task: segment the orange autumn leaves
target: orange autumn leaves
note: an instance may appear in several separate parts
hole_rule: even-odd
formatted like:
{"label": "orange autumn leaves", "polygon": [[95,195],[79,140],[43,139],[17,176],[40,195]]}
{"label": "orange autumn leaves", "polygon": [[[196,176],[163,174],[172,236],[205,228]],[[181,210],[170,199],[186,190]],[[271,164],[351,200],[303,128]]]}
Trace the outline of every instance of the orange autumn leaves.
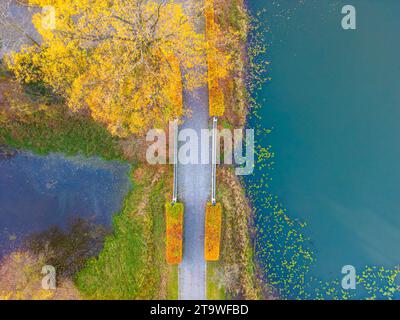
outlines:
{"label": "orange autumn leaves", "polygon": [[165,206],[166,212],[166,257],[167,263],[172,264],[179,264],[182,260],[183,225],[183,221],[184,207],[182,203],[176,203],[172,204],[167,202]]}
{"label": "orange autumn leaves", "polygon": [[[166,211],[166,259],[168,264],[178,264],[182,262],[183,250],[183,221],[184,207],[182,203],[170,204],[172,203],[166,203],[165,207]],[[218,261],[220,254],[221,229],[222,221],[222,211],[220,202],[214,205],[211,203],[207,203],[206,209],[205,228],[204,257],[206,261]]]}
{"label": "orange autumn leaves", "polygon": [[166,84],[164,88],[164,93],[168,98],[168,99],[175,108],[176,116],[180,118],[183,114],[183,92],[182,75],[180,67],[180,63],[176,56],[172,53],[162,53],[167,62],[166,68],[170,69],[165,72],[169,75],[169,80]]}
{"label": "orange autumn leaves", "polygon": [[222,219],[222,213],[221,204],[217,202],[214,206],[212,203],[207,203],[206,209],[205,228],[205,242],[204,253],[206,261],[216,261],[219,259],[220,251],[221,229]]}
{"label": "orange autumn leaves", "polygon": [[219,48],[220,46],[218,40],[223,37],[219,28],[218,24],[216,24],[215,19],[214,0],[205,0],[205,10],[206,32],[207,63],[208,73],[209,103],[209,112],[210,116],[223,116],[225,108],[224,94],[219,81],[226,78],[231,67],[231,59],[230,55],[226,54]]}

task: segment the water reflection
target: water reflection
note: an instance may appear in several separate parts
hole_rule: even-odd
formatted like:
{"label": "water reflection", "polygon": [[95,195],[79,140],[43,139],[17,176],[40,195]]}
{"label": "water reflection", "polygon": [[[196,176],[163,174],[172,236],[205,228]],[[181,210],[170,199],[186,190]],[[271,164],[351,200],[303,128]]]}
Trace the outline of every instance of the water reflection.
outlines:
{"label": "water reflection", "polygon": [[[100,237],[96,234],[104,235],[107,228],[102,226],[111,226],[112,215],[120,210],[125,196],[131,186],[128,174],[130,169],[130,165],[114,161],[105,161],[95,158],[74,157],[66,158],[58,154],[51,154],[47,156],[39,156],[26,152],[15,151],[3,147],[0,152],[0,258],[7,253],[18,250],[23,244],[26,237],[33,234],[37,243],[49,242],[51,248],[57,248],[59,240],[69,248],[63,248],[63,252],[56,254],[57,258],[52,258],[58,260],[70,250],[92,243],[93,247],[93,253],[98,251],[97,241]],[[80,233],[78,238],[69,243],[66,238],[68,233],[75,236]]]}
{"label": "water reflection", "polygon": [[72,276],[81,269],[88,258],[98,255],[103,246],[104,240],[106,235],[111,233],[111,227],[97,224],[87,219],[76,217],[69,220],[67,227],[64,229],[56,225],[50,227],[44,231],[32,234],[26,237],[23,242],[23,247],[36,255],[44,257],[45,263],[55,267],[57,271],[57,275],[68,277]]}

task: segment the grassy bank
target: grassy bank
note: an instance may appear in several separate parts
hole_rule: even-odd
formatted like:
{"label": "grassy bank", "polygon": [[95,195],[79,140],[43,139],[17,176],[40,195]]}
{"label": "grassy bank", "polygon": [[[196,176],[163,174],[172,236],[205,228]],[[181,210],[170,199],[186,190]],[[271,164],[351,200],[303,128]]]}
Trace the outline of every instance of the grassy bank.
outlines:
{"label": "grassy bank", "polygon": [[38,154],[47,154],[51,152],[59,152],[68,155],[72,155],[81,154],[87,156],[99,156],[107,160],[118,159],[123,160],[122,151],[117,141],[102,127],[87,117],[75,114],[70,114],[66,109],[61,106],[53,106],[45,108],[48,110],[36,110],[29,114],[17,114],[7,113],[3,115],[0,121],[1,125],[0,130],[0,144],[5,144],[18,149],[30,150]]}
{"label": "grassy bank", "polygon": [[[217,197],[223,206],[221,252],[221,257],[219,261],[207,264],[207,298],[212,299],[236,298],[249,299],[261,299],[262,295],[256,275],[256,269],[253,257],[253,249],[251,241],[252,211],[242,185],[231,169],[221,167],[218,171],[218,192]],[[233,69],[223,87],[226,107],[224,116],[220,120],[222,128],[236,129],[241,128],[245,125],[248,111],[247,106],[247,93],[245,85],[246,45],[249,20],[243,0],[231,0],[225,1],[215,0],[216,21],[224,32],[226,45],[225,49],[231,57]]]}
{"label": "grassy bank", "polygon": [[225,51],[231,56],[232,70],[228,78],[222,83],[225,101],[225,112],[223,117],[221,117],[220,121],[231,128],[240,127],[245,125],[248,112],[248,96],[245,84],[246,45],[250,19],[245,8],[244,0],[215,0],[216,15],[215,16],[217,23],[224,32]]}
{"label": "grassy bank", "polygon": [[223,208],[225,224],[227,227],[223,234],[222,242],[223,264],[226,275],[232,274],[232,281],[227,281],[227,290],[232,296],[241,297],[248,299],[258,299],[262,298],[259,281],[256,276],[256,267],[253,254],[253,248],[251,238],[253,220],[251,207],[245,193],[244,188],[232,169],[224,168],[219,171],[220,190],[219,194]]}
{"label": "grassy bank", "polygon": [[207,262],[207,271],[206,275],[207,277],[206,282],[207,280],[206,296],[208,300],[226,300],[226,290],[223,277],[221,274],[223,267],[220,262]]}
{"label": "grassy bank", "polygon": [[218,190],[217,197],[222,205],[222,224],[221,253],[219,261],[207,263],[207,298],[210,299],[260,299],[262,296],[259,283],[256,276],[256,269],[253,257],[253,249],[250,236],[252,221],[252,211],[242,186],[232,169],[226,168],[221,168],[218,172]]}
{"label": "grassy bank", "polygon": [[58,152],[68,155],[81,154],[87,156],[99,156],[107,160],[116,159],[123,160],[122,149],[117,139],[113,137],[104,127],[92,120],[89,116],[68,111],[63,104],[52,101],[40,91],[32,92],[32,88],[27,88],[17,83],[3,68],[0,84],[0,145],[4,144],[18,149],[29,150],[39,154],[47,154],[51,152]]}
{"label": "grassy bank", "polygon": [[169,189],[170,173],[161,169],[157,170],[153,167],[143,167],[136,169],[133,173],[134,188],[125,201],[122,211],[114,217],[114,234],[106,239],[103,250],[98,257],[89,261],[85,268],[81,270],[76,278],[76,284],[85,297],[93,299],[163,299],[176,297],[175,288],[176,269],[168,267],[165,263],[165,240],[164,200]]}

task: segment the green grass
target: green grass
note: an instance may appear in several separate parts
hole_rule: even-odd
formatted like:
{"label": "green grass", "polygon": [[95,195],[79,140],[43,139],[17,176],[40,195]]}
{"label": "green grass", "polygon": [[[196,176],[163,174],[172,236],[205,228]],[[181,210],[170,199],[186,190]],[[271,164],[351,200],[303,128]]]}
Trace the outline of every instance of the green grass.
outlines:
{"label": "green grass", "polygon": [[76,278],[76,283],[81,292],[90,298],[105,299],[131,299],[142,296],[146,297],[149,293],[142,289],[146,284],[147,273],[146,254],[146,241],[142,238],[148,223],[143,215],[137,215],[131,218],[131,213],[134,209],[136,201],[135,192],[132,191],[127,197],[122,212],[114,216],[113,220],[114,226],[114,234],[106,239],[103,250],[97,258],[89,260],[85,267],[78,274]]}
{"label": "green grass", "polygon": [[0,58],[0,79],[6,79],[8,77],[8,73],[4,65],[3,64],[2,60]]}
{"label": "green grass", "polygon": [[221,119],[220,122],[221,126],[225,129],[228,129],[233,130],[234,128],[234,126],[225,119]]}
{"label": "green grass", "polygon": [[[114,234],[106,238],[103,250],[97,258],[89,260],[85,267],[79,272],[76,278],[76,283],[81,292],[88,298],[99,299],[154,299],[163,298],[168,295],[162,292],[162,280],[169,276],[168,267],[165,261],[165,241],[164,197],[167,187],[166,180],[169,175],[165,175],[153,185],[149,184],[153,176],[147,171],[140,180],[135,182],[134,187],[126,199],[122,211],[114,217]],[[170,292],[171,297],[176,293]]]}
{"label": "green grass", "polygon": [[181,215],[181,214],[184,210],[184,205],[181,203],[177,202],[173,204],[171,202],[167,202],[165,205],[167,213],[168,214],[174,219],[180,219]]}
{"label": "green grass", "polygon": [[232,4],[231,4],[228,18],[229,20],[230,25],[236,29],[236,30],[240,31],[241,26],[240,24],[240,20],[243,19],[243,18],[239,9],[239,5],[237,1],[238,0],[232,0]]}
{"label": "green grass", "polygon": [[220,266],[219,260],[215,262],[207,262],[207,270],[206,283],[207,281],[206,298],[209,300],[225,300],[226,298],[225,288],[221,285],[221,283],[218,278],[219,277],[218,270]]}
{"label": "green grass", "polygon": [[178,265],[170,265],[169,268],[168,276],[167,289],[167,300],[178,300],[179,285],[178,276]]}
{"label": "green grass", "polygon": [[[160,273],[157,277],[158,281],[166,280],[166,293],[162,293],[160,298],[164,298],[173,300],[178,299],[178,270],[176,266],[171,266],[166,263],[166,246],[165,242],[166,234],[165,205],[165,195],[169,190],[169,185],[168,181],[172,178],[167,174],[152,190],[149,204],[150,208],[149,212],[153,218],[152,236],[154,264],[154,273]],[[154,167],[149,170],[155,170]]]}
{"label": "green grass", "polygon": [[6,79],[7,77],[7,73],[2,69],[0,69],[0,79]]}
{"label": "green grass", "polygon": [[121,147],[118,144],[117,139],[113,138],[107,130],[102,126],[98,124],[88,117],[77,114],[71,114],[63,107],[50,107],[46,110],[34,111],[30,114],[19,115],[13,114],[5,114],[0,120],[0,145],[5,144],[15,148],[21,149],[30,150],[38,154],[47,154],[51,152],[59,152],[68,155],[82,154],[86,156],[99,156],[107,160],[116,159],[123,159]]}

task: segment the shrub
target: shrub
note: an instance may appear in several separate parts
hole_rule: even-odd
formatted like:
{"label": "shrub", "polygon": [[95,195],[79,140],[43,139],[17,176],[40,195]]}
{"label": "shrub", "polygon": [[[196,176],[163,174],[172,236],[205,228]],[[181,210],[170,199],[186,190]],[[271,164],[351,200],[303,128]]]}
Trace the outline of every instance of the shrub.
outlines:
{"label": "shrub", "polygon": [[219,260],[220,250],[221,229],[222,215],[221,204],[217,202],[214,206],[212,203],[207,203],[206,209],[205,230],[205,245],[204,252],[206,261],[215,261]]}
{"label": "shrub", "polygon": [[206,0],[205,14],[206,26],[207,48],[207,59],[208,77],[209,99],[209,112],[210,116],[223,116],[225,111],[224,96],[218,80],[225,78],[228,68],[229,70],[228,63],[229,57],[221,52],[217,46],[217,39],[220,32],[219,27],[215,22],[214,1],[212,0]]}
{"label": "shrub", "polygon": [[225,108],[224,101],[224,95],[221,88],[218,86],[212,86],[214,87],[209,86],[209,113],[211,117],[217,116],[220,117],[224,115]]}
{"label": "shrub", "polygon": [[184,207],[182,203],[174,203],[176,204],[167,203],[165,207],[166,209],[166,259],[169,264],[179,264],[182,260],[182,251],[183,229],[183,219]]}

